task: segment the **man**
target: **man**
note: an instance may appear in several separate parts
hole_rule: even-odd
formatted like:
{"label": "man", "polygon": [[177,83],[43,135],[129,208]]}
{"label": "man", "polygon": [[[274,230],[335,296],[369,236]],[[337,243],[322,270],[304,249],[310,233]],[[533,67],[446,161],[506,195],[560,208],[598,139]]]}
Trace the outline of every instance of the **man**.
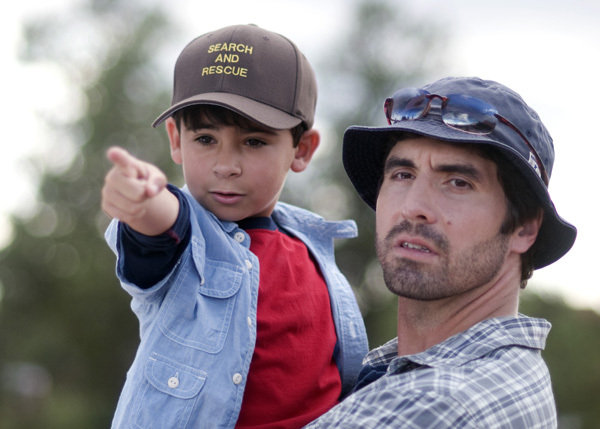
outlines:
{"label": "man", "polygon": [[550,323],[518,314],[518,296],[533,271],[559,259],[572,247],[577,230],[559,217],[546,189],[554,160],[553,141],[536,113],[513,91],[497,83],[474,78],[446,78],[419,89],[403,89],[384,102],[389,128],[349,127],[344,136],[344,164],[351,181],[364,201],[376,211],[376,247],[387,287],[398,296],[398,337],[368,354],[353,394],[308,427],[333,428],[488,428],[492,427],[547,428],[558,426],[549,372],[541,356]]}

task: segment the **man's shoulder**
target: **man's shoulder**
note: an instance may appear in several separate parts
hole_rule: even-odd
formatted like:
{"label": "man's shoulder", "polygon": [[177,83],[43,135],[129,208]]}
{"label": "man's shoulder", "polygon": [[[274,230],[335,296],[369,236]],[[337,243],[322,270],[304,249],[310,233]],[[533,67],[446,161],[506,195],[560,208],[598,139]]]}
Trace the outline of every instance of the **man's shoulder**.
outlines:
{"label": "man's shoulder", "polygon": [[[535,428],[541,420],[550,428],[555,422],[555,409],[549,373],[537,349],[506,341],[501,346],[485,347],[465,351],[449,348],[434,348],[420,354],[393,358],[384,375],[357,391],[321,419],[314,427],[359,427],[371,424],[376,420],[376,424],[421,427],[487,427],[501,422],[501,426],[522,425]],[[467,337],[482,329],[476,329],[463,333]],[[485,336],[471,342],[486,342]],[[383,356],[392,349],[385,346]]]}
{"label": "man's shoulder", "polygon": [[[549,373],[540,353],[550,325],[544,320],[521,316],[486,320],[420,354],[395,358],[390,364],[386,375],[367,388],[395,393],[398,401],[417,409],[427,403],[461,408],[477,421],[486,422],[498,418],[491,410],[502,409],[503,419],[509,419],[503,414],[510,413],[528,419],[534,415],[536,408],[543,410],[543,415],[552,420],[554,405]],[[531,407],[532,400],[539,405]]]}
{"label": "man's shoulder", "polygon": [[[431,371],[413,371],[415,383],[429,383],[439,388],[455,392],[460,389],[467,391],[484,387],[492,380],[496,380],[496,384],[502,380],[509,380],[508,383],[516,387],[519,380],[526,384],[547,375],[547,369],[541,357],[540,351],[545,347],[545,340],[549,330],[549,323],[545,320],[521,316],[515,317],[496,318],[483,321],[419,354],[397,359],[390,364],[390,372],[401,374],[406,361]],[[513,380],[516,374],[522,374],[517,381]]]}

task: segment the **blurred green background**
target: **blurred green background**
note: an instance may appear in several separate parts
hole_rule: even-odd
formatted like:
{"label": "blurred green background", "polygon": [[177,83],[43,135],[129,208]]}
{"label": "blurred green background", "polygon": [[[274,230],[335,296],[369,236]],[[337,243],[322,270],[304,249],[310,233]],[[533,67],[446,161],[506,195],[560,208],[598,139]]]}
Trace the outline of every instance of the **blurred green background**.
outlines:
{"label": "blurred green background", "polygon": [[[35,208],[27,215],[12,216],[13,239],[0,253],[0,428],[108,428],[124,378],[137,346],[139,332],[127,298],[114,277],[114,258],[101,237],[109,219],[99,209],[100,190],[108,167],[104,151],[114,143],[161,167],[175,184],[181,185],[181,176],[170,160],[164,131],[152,129],[149,124],[169,104],[172,64],[164,65],[164,51],[173,59],[182,46],[169,44],[181,30],[163,8],[125,0],[78,1],[67,14],[39,16],[27,23],[21,58],[25,62],[53,64],[65,76],[79,100],[72,120],[49,115],[44,119],[52,133],[52,147],[63,161],[52,163],[44,157],[32,157],[28,168],[40,179]],[[337,38],[320,42],[329,45],[323,58],[309,58],[315,66],[320,84],[319,117],[324,143],[308,172],[289,179],[282,199],[314,210],[330,218],[354,218],[359,226],[360,238],[337,243],[337,261],[354,287],[366,321],[371,348],[396,335],[396,299],[385,289],[373,248],[374,214],[356,195],[342,169],[340,157],[342,132],[349,124],[382,125],[381,101],[398,87],[421,83],[445,66],[450,27],[411,15],[399,2],[379,0],[348,1],[347,21]],[[554,325],[544,355],[552,374],[561,428],[599,428],[600,366],[600,316],[594,311],[571,308],[560,297],[524,291],[520,311],[533,316],[548,318]],[[200,18],[198,34],[214,27]]]}

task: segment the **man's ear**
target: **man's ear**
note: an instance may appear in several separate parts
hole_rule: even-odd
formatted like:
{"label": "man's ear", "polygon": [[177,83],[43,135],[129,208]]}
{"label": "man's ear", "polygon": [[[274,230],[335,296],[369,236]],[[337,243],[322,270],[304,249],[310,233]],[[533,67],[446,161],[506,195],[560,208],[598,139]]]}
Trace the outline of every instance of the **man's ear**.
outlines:
{"label": "man's ear", "polygon": [[296,152],[290,168],[295,172],[300,172],[306,169],[320,143],[320,135],[317,130],[311,129],[304,132],[300,138],[298,145],[296,148]]}
{"label": "man's ear", "polygon": [[522,254],[526,252],[535,242],[543,221],[543,210],[540,209],[537,216],[527,221],[519,227],[516,230],[513,235],[513,250],[518,253]]}
{"label": "man's ear", "polygon": [[180,134],[175,121],[171,116],[165,120],[165,125],[169,140],[170,144],[170,151],[172,160],[177,164],[182,164],[181,141]]}

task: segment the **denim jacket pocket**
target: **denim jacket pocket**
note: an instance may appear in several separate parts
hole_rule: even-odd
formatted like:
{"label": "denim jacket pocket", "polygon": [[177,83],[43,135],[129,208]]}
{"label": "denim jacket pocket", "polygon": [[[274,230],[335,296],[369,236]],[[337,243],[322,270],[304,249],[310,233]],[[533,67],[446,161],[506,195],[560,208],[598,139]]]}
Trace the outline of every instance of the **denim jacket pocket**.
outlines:
{"label": "denim jacket pocket", "polygon": [[141,387],[137,411],[135,415],[135,423],[137,427],[146,429],[152,427],[185,427],[188,421],[207,378],[206,372],[179,363],[153,352],[145,364],[144,373],[146,381]]}
{"label": "denim jacket pocket", "polygon": [[145,367],[145,376],[147,380],[153,387],[162,392],[180,399],[189,399],[198,395],[206,380],[207,374],[203,371],[192,368],[172,361],[156,353],[152,353]]}
{"label": "denim jacket pocket", "polygon": [[219,353],[223,347],[230,328],[232,317],[237,300],[243,277],[243,268],[227,262],[207,260],[204,269],[203,277],[199,278],[195,271],[191,270],[187,271],[185,277],[177,279],[176,293],[170,297],[161,321],[161,331],[170,339],[179,344],[212,354]]}

